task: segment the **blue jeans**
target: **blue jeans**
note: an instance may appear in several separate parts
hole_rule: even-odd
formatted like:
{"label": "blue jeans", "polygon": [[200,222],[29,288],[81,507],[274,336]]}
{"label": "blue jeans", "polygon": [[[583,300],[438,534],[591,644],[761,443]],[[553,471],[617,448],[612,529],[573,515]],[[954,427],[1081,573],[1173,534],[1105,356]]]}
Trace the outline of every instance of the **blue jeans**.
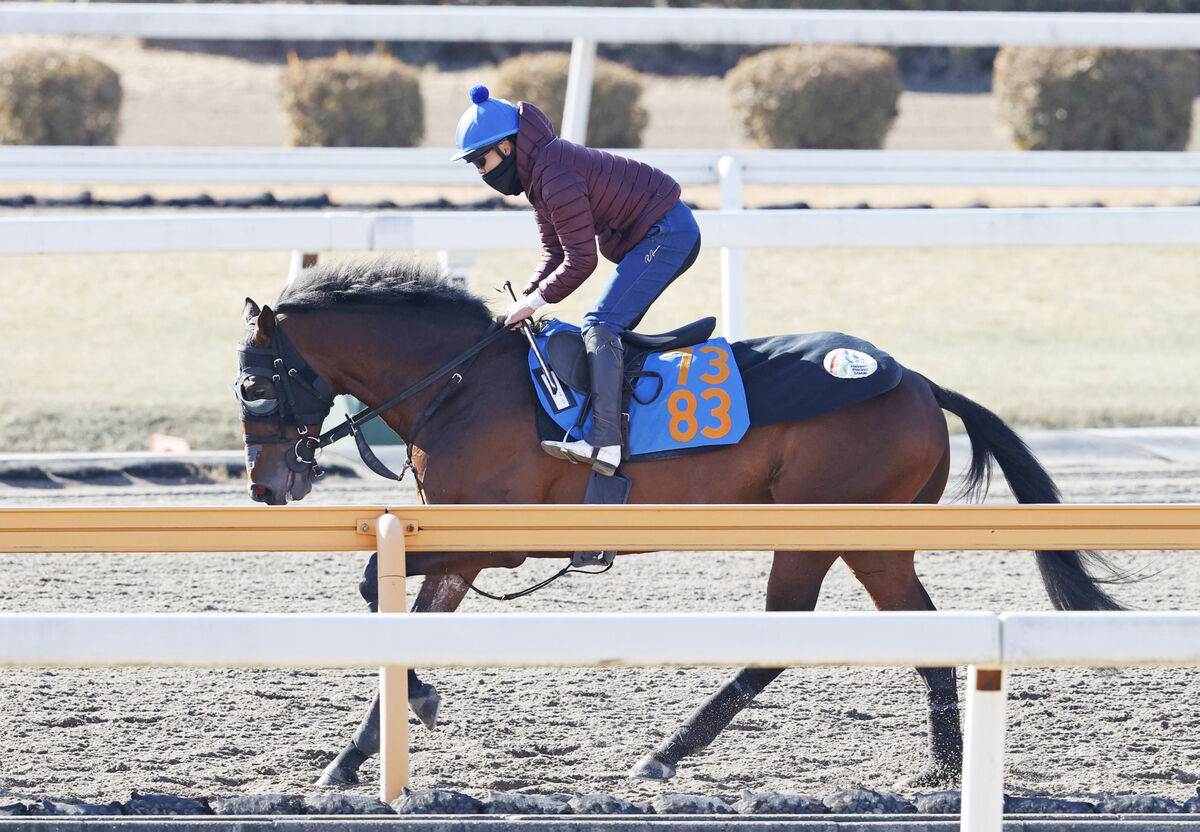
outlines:
{"label": "blue jeans", "polygon": [[692,265],[700,248],[700,233],[692,212],[681,199],[669,212],[650,229],[645,238],[633,247],[619,263],[592,310],[583,317],[583,330],[599,323],[619,333],[635,328],[651,305],[672,282]]}

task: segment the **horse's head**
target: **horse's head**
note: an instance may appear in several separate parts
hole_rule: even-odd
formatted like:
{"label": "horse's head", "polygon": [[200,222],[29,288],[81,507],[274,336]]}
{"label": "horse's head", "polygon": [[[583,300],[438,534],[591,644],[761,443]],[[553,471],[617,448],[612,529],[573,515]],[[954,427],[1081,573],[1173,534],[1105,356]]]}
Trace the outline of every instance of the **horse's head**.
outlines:
{"label": "horse's head", "polygon": [[311,478],[321,475],[316,460],[321,424],[332,408],[333,394],[328,385],[314,372],[287,337],[271,307],[260,308],[247,297],[243,312],[246,328],[238,348],[239,374],[232,387],[241,407],[250,495],[253,500],[276,506],[302,499],[311,489]]}

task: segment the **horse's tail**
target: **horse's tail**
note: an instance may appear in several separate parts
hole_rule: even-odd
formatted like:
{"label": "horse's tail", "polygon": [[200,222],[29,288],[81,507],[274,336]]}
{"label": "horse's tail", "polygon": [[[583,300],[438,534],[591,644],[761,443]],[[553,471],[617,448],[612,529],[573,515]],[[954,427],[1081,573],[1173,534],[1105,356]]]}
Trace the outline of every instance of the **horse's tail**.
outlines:
{"label": "horse's tail", "polygon": [[[1018,503],[1061,503],[1058,487],[1022,439],[995,414],[963,395],[940,387],[926,379],[939,406],[962,419],[971,444],[972,458],[962,491],[963,496],[984,495],[990,482],[992,461],[996,460]],[[1047,592],[1054,607],[1060,610],[1123,610],[1122,606],[1100,587],[1101,583],[1127,583],[1131,579],[1119,573],[1095,551],[1053,551],[1037,550],[1036,559]],[[1089,572],[1089,565],[1109,574],[1099,579]]]}

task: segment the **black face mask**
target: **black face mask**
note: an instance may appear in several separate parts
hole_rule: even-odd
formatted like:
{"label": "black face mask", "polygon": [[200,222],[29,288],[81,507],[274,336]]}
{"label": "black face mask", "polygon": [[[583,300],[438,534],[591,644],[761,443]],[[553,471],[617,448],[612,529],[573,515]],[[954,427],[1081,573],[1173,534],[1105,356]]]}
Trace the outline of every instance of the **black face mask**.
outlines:
{"label": "black face mask", "polygon": [[511,195],[518,195],[523,191],[523,186],[519,179],[516,164],[515,151],[505,156],[500,163],[490,171],[482,175],[484,182],[502,194]]}

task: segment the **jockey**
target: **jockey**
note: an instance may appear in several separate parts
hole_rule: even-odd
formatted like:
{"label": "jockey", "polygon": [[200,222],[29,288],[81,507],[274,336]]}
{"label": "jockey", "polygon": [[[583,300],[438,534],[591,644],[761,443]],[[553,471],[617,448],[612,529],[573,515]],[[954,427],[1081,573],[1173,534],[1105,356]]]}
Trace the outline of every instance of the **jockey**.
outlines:
{"label": "jockey", "polygon": [[556,136],[549,118],[533,104],[492,98],[484,85],[470,89],[471,104],[460,118],[456,134],[457,153],[451,158],[474,164],[486,183],[504,195],[525,194],[532,204],[542,243],[542,256],[522,294],[506,311],[505,325],[518,325],[544,305],[557,303],[572,293],[598,267],[597,249],[617,267],[583,321],[583,337],[588,356],[592,387],[592,429],[584,439],[573,441],[542,441],[542,450],[557,458],[590,464],[595,471],[611,477],[622,461],[622,438],[623,332],[633,329],[660,294],[694,262],[700,247],[700,233],[691,211],[680,198],[680,186],[670,176],[646,164],[566,141]]}

